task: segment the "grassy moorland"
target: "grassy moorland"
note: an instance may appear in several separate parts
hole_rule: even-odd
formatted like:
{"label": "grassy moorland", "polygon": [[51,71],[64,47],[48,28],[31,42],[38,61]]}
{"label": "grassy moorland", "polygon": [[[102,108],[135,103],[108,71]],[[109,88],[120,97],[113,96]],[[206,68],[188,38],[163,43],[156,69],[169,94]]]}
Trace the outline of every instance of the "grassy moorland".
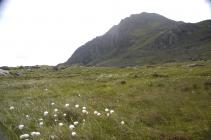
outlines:
{"label": "grassy moorland", "polygon": [[[116,68],[90,67],[66,67],[56,70],[51,67],[43,66],[39,69],[13,68],[9,72],[21,72],[22,76],[12,76],[0,77],[0,128],[8,135],[8,139],[13,140],[19,139],[20,135],[25,134],[30,134],[29,139],[38,140],[46,140],[50,139],[63,140],[73,139],[76,140],[80,139],[95,140],[138,140],[142,139],[175,140],[205,140],[211,137],[211,61],[201,62],[188,63],[175,63],[159,65],[147,65],[138,67]],[[72,130],[68,127],[76,121],[79,123]],[[110,109],[115,111],[107,116],[106,108]],[[30,133],[34,131],[41,135],[32,137]],[[82,107],[86,107],[85,112],[82,112]],[[20,125],[24,125],[23,129],[19,129]],[[76,132],[76,136],[72,136],[72,132]],[[78,109],[74,105],[79,105]],[[95,110],[99,114],[94,114]],[[44,115],[45,111],[49,112]],[[198,65],[191,65],[193,63]]]}

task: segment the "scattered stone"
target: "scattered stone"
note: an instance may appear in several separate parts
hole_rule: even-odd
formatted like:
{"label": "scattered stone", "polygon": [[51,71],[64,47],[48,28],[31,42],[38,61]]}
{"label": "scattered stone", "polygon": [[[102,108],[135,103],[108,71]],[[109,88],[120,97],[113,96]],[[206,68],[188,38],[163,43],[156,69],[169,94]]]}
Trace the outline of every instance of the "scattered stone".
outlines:
{"label": "scattered stone", "polygon": [[17,77],[24,75],[22,73],[18,72],[14,73],[15,76],[19,76]]}
{"label": "scattered stone", "polygon": [[11,73],[7,70],[0,69],[0,76],[7,76]]}
{"label": "scattered stone", "polygon": [[189,67],[193,67],[204,66],[203,64],[190,64],[185,66]]}

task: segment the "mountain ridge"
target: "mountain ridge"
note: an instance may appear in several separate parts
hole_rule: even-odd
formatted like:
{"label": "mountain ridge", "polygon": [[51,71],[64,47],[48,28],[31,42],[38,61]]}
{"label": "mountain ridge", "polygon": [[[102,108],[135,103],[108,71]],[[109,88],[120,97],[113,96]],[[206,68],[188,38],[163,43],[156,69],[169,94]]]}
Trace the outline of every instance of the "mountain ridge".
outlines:
{"label": "mountain ridge", "polygon": [[[120,21],[119,25],[115,25],[110,29],[103,35],[95,38],[89,41],[77,49],[73,54],[64,64],[67,65],[71,65],[100,66],[130,66],[155,63],[162,63],[175,61],[206,60],[210,59],[211,54],[210,53],[211,49],[209,47],[211,43],[211,20],[208,20],[196,23],[187,23],[179,21],[180,22],[174,21],[158,14],[152,13],[147,13],[146,12],[139,14],[134,14]],[[196,45],[201,47],[196,48]]]}

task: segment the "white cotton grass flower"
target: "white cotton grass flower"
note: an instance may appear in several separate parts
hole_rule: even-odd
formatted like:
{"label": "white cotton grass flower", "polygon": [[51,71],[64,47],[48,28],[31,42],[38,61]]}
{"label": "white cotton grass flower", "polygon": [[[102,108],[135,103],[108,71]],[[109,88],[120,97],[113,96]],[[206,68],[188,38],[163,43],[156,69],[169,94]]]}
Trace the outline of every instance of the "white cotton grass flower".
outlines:
{"label": "white cotton grass flower", "polygon": [[29,138],[29,134],[22,134],[22,136],[21,134],[19,138],[21,139],[25,139]]}
{"label": "white cotton grass flower", "polygon": [[44,116],[47,116],[48,115],[48,111],[45,111],[44,114]]}
{"label": "white cotton grass flower", "polygon": [[110,115],[110,113],[105,114],[107,115],[108,118]]}
{"label": "white cotton grass flower", "polygon": [[72,136],[76,136],[76,132],[73,131],[71,134]]}
{"label": "white cotton grass flower", "polygon": [[64,113],[63,116],[66,117],[67,115],[68,114]]}
{"label": "white cotton grass flower", "polygon": [[98,113],[98,111],[94,111],[94,114],[97,115]]}
{"label": "white cotton grass flower", "polygon": [[31,132],[31,136],[35,136],[36,134],[36,132]]}
{"label": "white cotton grass flower", "polygon": [[63,123],[59,123],[59,126],[63,126],[64,124]]}
{"label": "white cotton grass flower", "polygon": [[56,122],[59,120],[57,119],[53,120]]}
{"label": "white cotton grass flower", "polygon": [[100,116],[102,114],[99,112],[98,111],[97,116]]}
{"label": "white cotton grass flower", "polygon": [[22,124],[17,127],[21,130],[24,128],[24,124],[23,126]]}
{"label": "white cotton grass flower", "polygon": [[105,112],[108,112],[110,110],[107,108],[105,108]]}
{"label": "white cotton grass flower", "polygon": [[76,103],[75,108],[79,108],[79,104],[77,104]]}
{"label": "white cotton grass flower", "polygon": [[40,132],[36,132],[36,136],[40,136]]}
{"label": "white cotton grass flower", "polygon": [[69,104],[65,104],[65,107],[69,107]]}
{"label": "white cotton grass flower", "polygon": [[59,115],[55,114],[52,116],[56,117]]}
{"label": "white cotton grass flower", "polygon": [[43,124],[43,122],[40,122],[39,125],[42,126]]}
{"label": "white cotton grass flower", "polygon": [[10,110],[14,110],[14,106],[10,106],[9,110],[10,108]]}
{"label": "white cotton grass flower", "polygon": [[52,106],[56,104],[54,103],[53,101],[51,104]]}
{"label": "white cotton grass flower", "polygon": [[42,117],[41,119],[40,117],[39,121],[43,121]]}
{"label": "white cotton grass flower", "polygon": [[85,125],[86,120],[84,119],[83,118],[83,123],[81,124]]}
{"label": "white cotton grass flower", "polygon": [[54,112],[58,112],[58,109],[56,108],[55,107]]}
{"label": "white cotton grass flower", "polygon": [[86,110],[82,110],[82,113],[87,114],[88,114],[88,111]]}
{"label": "white cotton grass flower", "polygon": [[72,123],[76,126],[77,124],[78,126],[78,121],[76,121]]}
{"label": "white cotton grass flower", "polygon": [[53,135],[50,136],[51,139],[55,139],[56,137]]}
{"label": "white cotton grass flower", "polygon": [[84,110],[86,110],[86,107],[84,106],[81,108]]}
{"label": "white cotton grass flower", "polygon": [[122,126],[123,125],[126,123],[123,121],[120,122]]}
{"label": "white cotton grass flower", "polygon": [[70,126],[69,124],[69,127],[71,130],[75,128],[75,126],[71,124]]}
{"label": "white cotton grass flower", "polygon": [[33,137],[42,135],[39,133],[41,132],[31,132],[31,136]]}
{"label": "white cotton grass flower", "polygon": [[110,110],[110,114],[114,113],[114,110]]}
{"label": "white cotton grass flower", "polygon": [[25,115],[26,118],[29,118],[29,115]]}

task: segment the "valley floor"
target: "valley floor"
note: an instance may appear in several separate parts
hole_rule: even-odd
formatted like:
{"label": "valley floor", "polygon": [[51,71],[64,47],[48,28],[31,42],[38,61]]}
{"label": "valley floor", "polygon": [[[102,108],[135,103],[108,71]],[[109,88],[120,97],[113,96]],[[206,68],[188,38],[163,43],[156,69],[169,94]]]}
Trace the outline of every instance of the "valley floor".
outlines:
{"label": "valley floor", "polygon": [[[62,67],[58,69],[46,66],[38,68],[11,68],[10,73],[22,73],[18,76],[8,76],[0,77],[0,122],[7,133],[10,140],[20,139],[20,135],[29,134],[29,139],[38,140],[46,140],[50,139],[61,140],[77,139],[96,140],[138,140],[142,139],[177,140],[208,140],[211,136],[211,61],[198,61],[189,63],[175,63],[159,65],[148,65],[137,67],[118,68],[88,67],[79,67],[75,66],[69,67]],[[30,135],[32,131],[41,133],[35,136]],[[19,125],[25,125],[21,130]],[[69,128],[71,124],[76,128]],[[72,132],[76,132],[75,136]]]}

